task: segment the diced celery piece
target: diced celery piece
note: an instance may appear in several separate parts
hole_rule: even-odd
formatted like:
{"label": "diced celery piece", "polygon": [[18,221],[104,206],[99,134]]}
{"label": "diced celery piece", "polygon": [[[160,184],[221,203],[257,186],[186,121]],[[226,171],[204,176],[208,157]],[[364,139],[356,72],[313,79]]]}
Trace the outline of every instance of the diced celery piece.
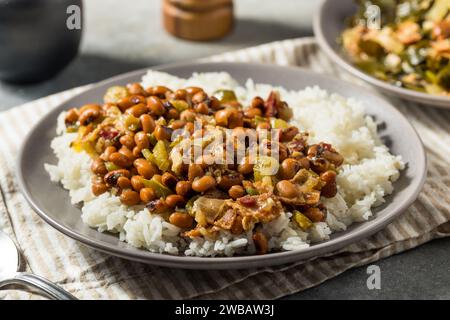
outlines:
{"label": "diced celery piece", "polygon": [[305,231],[310,228],[313,224],[311,220],[299,211],[295,210],[294,213],[294,217],[293,215],[294,220],[301,229]]}
{"label": "diced celery piece", "polygon": [[153,150],[153,154],[155,163],[158,167],[159,169],[163,171],[167,171],[170,167],[170,161],[168,152],[166,148],[166,145],[164,141],[160,140],[156,144]]}
{"label": "diced celery piece", "polygon": [[122,169],[122,168],[118,166],[111,162],[105,162],[105,166],[108,171],[113,171],[117,170]]}
{"label": "diced celery piece", "polygon": [[146,188],[152,188],[158,198],[165,198],[169,195],[173,194],[173,192],[168,188],[158,181],[153,178],[149,180],[144,179],[144,184]]}
{"label": "diced celery piece", "polygon": [[279,163],[275,158],[268,156],[261,156],[257,157],[256,162],[253,169],[254,171],[254,175],[255,181],[261,181],[264,176],[274,176],[278,171],[279,167]]}
{"label": "diced celery piece", "polygon": [[189,105],[186,101],[182,100],[172,100],[174,101],[170,101],[170,102],[177,111],[181,113],[182,112],[188,109],[189,109]]}
{"label": "diced celery piece", "polygon": [[217,90],[213,95],[222,103],[226,103],[230,102],[237,101],[237,98],[235,92],[231,90]]}
{"label": "diced celery piece", "polygon": [[271,127],[275,129],[286,129],[290,127],[288,123],[285,120],[277,118],[271,118]]}

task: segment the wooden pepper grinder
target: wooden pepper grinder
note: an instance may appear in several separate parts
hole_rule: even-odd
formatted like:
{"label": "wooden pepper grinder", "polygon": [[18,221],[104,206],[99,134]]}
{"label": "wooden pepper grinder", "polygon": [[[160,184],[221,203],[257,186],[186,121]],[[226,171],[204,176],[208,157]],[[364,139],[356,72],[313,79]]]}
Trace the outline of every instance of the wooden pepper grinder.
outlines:
{"label": "wooden pepper grinder", "polygon": [[170,33],[177,37],[189,40],[200,41],[214,40],[223,37],[232,29],[234,20],[233,11],[233,0],[163,0],[163,20],[165,29]]}

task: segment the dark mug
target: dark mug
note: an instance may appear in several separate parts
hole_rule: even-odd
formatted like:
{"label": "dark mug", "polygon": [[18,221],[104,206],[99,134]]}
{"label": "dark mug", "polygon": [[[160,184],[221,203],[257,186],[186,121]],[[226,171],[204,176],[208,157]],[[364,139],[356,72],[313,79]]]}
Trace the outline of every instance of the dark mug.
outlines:
{"label": "dark mug", "polygon": [[28,83],[46,80],[55,75],[65,67],[77,54],[81,38],[81,29],[78,23],[81,17],[76,17],[82,8],[82,0],[0,0],[0,80],[18,83]]}

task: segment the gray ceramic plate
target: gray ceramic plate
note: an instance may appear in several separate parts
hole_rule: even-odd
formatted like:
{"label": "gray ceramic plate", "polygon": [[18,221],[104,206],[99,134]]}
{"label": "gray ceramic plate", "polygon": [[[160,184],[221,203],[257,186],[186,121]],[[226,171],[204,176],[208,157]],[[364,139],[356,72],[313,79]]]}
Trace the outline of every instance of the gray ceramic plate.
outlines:
{"label": "gray ceramic plate", "polygon": [[50,141],[54,138],[57,115],[62,111],[71,107],[102,100],[105,90],[112,85],[119,85],[139,81],[146,70],[137,71],[113,78],[100,83],[87,91],[65,102],[47,114],[32,130],[25,141],[18,159],[18,176],[21,189],[34,210],[48,223],[65,234],[93,248],[124,258],[158,265],[182,268],[203,269],[223,269],[261,267],[298,261],[331,252],[369,236],[382,228],[409,206],[416,198],[424,182],[426,167],[425,153],[420,139],[415,131],[402,114],[386,101],[360,87],[321,75],[297,68],[292,68],[252,64],[220,63],[209,64],[188,64],[165,66],[156,69],[187,78],[194,72],[227,71],[242,84],[249,77],[260,83],[267,83],[297,90],[312,85],[317,85],[331,92],[337,92],[344,96],[357,98],[366,104],[368,114],[375,116],[377,120],[386,123],[380,134],[388,141],[392,152],[403,157],[408,164],[408,168],[402,172],[401,177],[395,184],[395,194],[387,197],[386,203],[375,210],[375,217],[367,222],[352,225],[346,232],[335,233],[329,241],[315,244],[308,248],[296,251],[273,253],[267,255],[223,258],[203,258],[163,255],[137,249],[118,240],[116,236],[99,232],[84,225],[80,218],[81,211],[70,204],[68,192],[57,184],[50,182],[48,175],[44,169],[44,163],[56,163],[56,159],[50,148]]}
{"label": "gray ceramic plate", "polygon": [[343,51],[337,40],[342,32],[346,27],[346,23],[347,19],[357,12],[356,0],[323,0],[314,19],[314,32],[317,40],[320,46],[329,57],[338,65],[352,74],[372,85],[384,93],[426,105],[445,108],[450,108],[450,98],[418,92],[412,90],[401,88],[375,78],[365,73],[353,66],[349,59]]}

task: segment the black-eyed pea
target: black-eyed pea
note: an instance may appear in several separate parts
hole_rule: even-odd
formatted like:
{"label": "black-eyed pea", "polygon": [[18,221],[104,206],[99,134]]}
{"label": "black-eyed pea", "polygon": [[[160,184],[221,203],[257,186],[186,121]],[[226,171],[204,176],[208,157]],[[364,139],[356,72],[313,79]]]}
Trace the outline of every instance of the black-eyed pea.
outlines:
{"label": "black-eyed pea", "polygon": [[167,196],[165,200],[166,204],[171,208],[173,208],[177,206],[178,205],[185,203],[185,201],[184,197],[181,196],[176,194],[172,194],[172,195]]}
{"label": "black-eyed pea", "polygon": [[169,108],[166,113],[165,117],[170,120],[171,119],[178,119],[180,117],[180,113],[174,108]]}
{"label": "black-eyed pea", "polygon": [[291,126],[291,127],[284,129],[281,130],[280,141],[283,142],[288,142],[292,140],[299,132],[298,128],[296,127]]}
{"label": "black-eyed pea", "polygon": [[119,151],[118,152],[122,154],[132,161],[136,160],[135,159],[135,156],[133,154],[131,150],[124,145],[119,149]]}
{"label": "black-eyed pea", "polygon": [[325,172],[320,175],[321,180],[325,182],[325,186],[323,186],[321,190],[321,194],[325,197],[330,198],[334,197],[337,193],[336,176],[337,176],[336,172],[330,170]]}
{"label": "black-eyed pea", "polygon": [[157,125],[153,133],[154,137],[159,141],[160,140],[170,140],[170,139],[172,135],[172,129],[169,128],[165,126],[159,125]]}
{"label": "black-eyed pea", "polygon": [[299,192],[298,193],[298,188],[291,182],[287,180],[281,180],[276,184],[276,188],[278,192],[278,193],[281,197],[290,198],[294,198]]}
{"label": "black-eyed pea", "polygon": [[288,158],[282,162],[279,170],[279,174],[280,178],[284,180],[288,180],[292,179],[301,167],[301,164],[296,159]]}
{"label": "black-eyed pea", "polygon": [[166,111],[166,109],[159,98],[155,96],[150,96],[152,97],[147,98],[147,106],[151,113],[155,115],[156,116],[162,116]]}
{"label": "black-eyed pea", "polygon": [[187,181],[178,181],[176,185],[175,190],[178,195],[185,196],[192,190],[192,186],[191,182]]}
{"label": "black-eyed pea", "polygon": [[133,106],[126,110],[126,114],[130,114],[137,118],[138,118],[142,115],[147,113],[149,110],[146,104],[142,103],[140,103]]}
{"label": "black-eyed pea", "polygon": [[132,150],[135,146],[136,145],[134,139],[134,138],[132,134],[128,134],[121,136],[119,140],[120,143],[125,146],[129,149]]}
{"label": "black-eyed pea", "polygon": [[213,110],[217,110],[221,108],[221,105],[220,100],[213,96],[210,97],[209,107]]}
{"label": "black-eyed pea", "polygon": [[265,102],[264,101],[261,97],[254,97],[252,100],[251,104],[251,108],[256,108],[263,109],[264,107]]}
{"label": "black-eyed pea", "polygon": [[305,216],[306,216],[313,222],[319,222],[324,221],[326,217],[324,212],[319,209],[320,208],[315,207],[311,207],[306,210],[302,212]]}
{"label": "black-eyed pea", "polygon": [[240,185],[243,179],[243,178],[242,174],[236,173],[232,173],[227,175],[222,175],[218,180],[218,185],[221,189],[225,190],[229,190],[232,186]]}
{"label": "black-eyed pea", "polygon": [[134,83],[127,85],[128,92],[132,95],[144,95],[148,94],[146,92],[141,85],[142,84],[137,83]]}
{"label": "black-eyed pea", "polygon": [[139,175],[133,175],[131,179],[131,184],[134,190],[139,192],[141,189],[145,188],[144,177],[143,177]]}
{"label": "black-eyed pea", "polygon": [[190,164],[188,170],[188,179],[190,182],[194,181],[195,178],[200,177],[204,175],[204,172],[201,165],[197,164]]}
{"label": "black-eyed pea", "polygon": [[84,126],[94,121],[99,117],[101,113],[100,110],[99,110],[95,108],[89,108],[81,112],[80,110],[79,123]]}
{"label": "black-eyed pea", "polygon": [[96,104],[84,104],[79,110],[79,112],[80,114],[88,110],[94,110],[100,112],[101,112],[102,108],[100,105]]}
{"label": "black-eyed pea", "polygon": [[176,185],[178,181],[177,177],[176,177],[172,174],[168,172],[166,172],[162,175],[161,179],[162,183],[166,186],[171,189],[175,188]]}
{"label": "black-eyed pea", "polygon": [[76,108],[72,108],[66,112],[65,119],[65,123],[68,124],[73,124],[77,122],[79,117],[79,113],[77,109]]}
{"label": "black-eyed pea", "polygon": [[146,179],[151,179],[158,171],[158,170],[155,165],[154,165],[145,159],[143,158],[137,158],[133,163],[137,170],[139,174],[140,175],[144,177]]}
{"label": "black-eyed pea", "polygon": [[120,196],[120,198],[121,202],[125,205],[131,206],[139,204],[141,200],[139,194],[135,191],[127,189],[125,190],[123,190]]}
{"label": "black-eyed pea", "polygon": [[103,175],[107,173],[108,171],[103,160],[100,158],[98,158],[92,162],[91,167],[91,171],[95,174],[99,175]]}
{"label": "black-eyed pea", "polygon": [[169,217],[169,222],[174,225],[178,227],[183,229],[191,227],[194,221],[192,217],[188,214],[183,212],[173,212]]}
{"label": "black-eyed pea", "polygon": [[150,115],[146,114],[144,114],[140,116],[140,120],[142,129],[145,133],[152,133],[154,130],[156,126],[154,119]]}
{"label": "black-eyed pea", "polygon": [[117,179],[117,186],[122,189],[127,189],[131,188],[131,184],[130,179],[124,176],[122,176]]}
{"label": "black-eyed pea", "polygon": [[192,97],[197,93],[203,91],[203,89],[199,87],[196,87],[193,86],[185,88],[185,92],[186,91],[188,96]]}
{"label": "black-eyed pea", "polygon": [[231,110],[229,109],[224,109],[220,110],[215,113],[215,117],[216,125],[226,127],[228,127],[228,124],[229,118],[231,114]]}
{"label": "black-eyed pea", "polygon": [[194,122],[196,118],[196,116],[195,112],[191,109],[187,109],[187,110],[182,111],[180,115],[180,120],[182,120],[186,122]]}
{"label": "black-eyed pea", "polygon": [[238,168],[238,172],[242,174],[248,174],[253,173],[253,170],[254,166],[251,162],[249,157],[245,157],[239,165]]}
{"label": "black-eyed pea", "polygon": [[124,112],[133,105],[133,103],[130,96],[128,96],[126,97],[121,98],[117,101],[117,105],[122,112]]}
{"label": "black-eyed pea", "polygon": [[257,108],[249,108],[244,111],[244,116],[247,118],[253,119],[254,118],[257,116],[262,116],[262,112],[261,109]]}
{"label": "black-eyed pea", "polygon": [[141,131],[137,133],[136,133],[134,137],[134,141],[137,147],[142,150],[144,149],[148,149],[150,145],[149,139],[147,133],[143,132],[145,131]]}
{"label": "black-eyed pea", "polygon": [[182,120],[176,120],[171,123],[170,122],[169,128],[173,130],[175,130],[183,128],[186,124],[186,122]]}
{"label": "black-eyed pea", "polygon": [[209,109],[208,105],[204,102],[201,102],[194,107],[194,111],[197,113],[203,114],[207,115],[209,113]]}
{"label": "black-eyed pea", "polygon": [[175,91],[175,96],[173,97],[177,100],[186,100],[187,95],[187,91],[183,89],[179,89]]}
{"label": "black-eyed pea", "polygon": [[245,195],[245,191],[243,187],[239,185],[233,185],[228,191],[228,195],[233,199],[237,199],[244,196]]}
{"label": "black-eyed pea", "polygon": [[241,111],[237,109],[233,109],[233,110],[228,120],[228,128],[233,129],[237,127],[242,127],[244,123],[244,119],[242,111]]}
{"label": "black-eyed pea", "polygon": [[125,169],[121,169],[117,170],[111,171],[106,174],[103,179],[105,183],[109,186],[113,187],[117,186],[117,182],[119,178],[123,176],[129,178],[131,175],[129,171]]}
{"label": "black-eyed pea", "polygon": [[134,157],[137,158],[141,157],[142,155],[142,149],[140,149],[140,148],[136,146],[136,147],[133,148],[132,152]]}
{"label": "black-eyed pea", "polygon": [[215,187],[217,183],[216,182],[215,178],[211,176],[204,176],[194,180],[194,182],[192,184],[192,189],[197,192],[204,192],[209,190]]}
{"label": "black-eyed pea", "polygon": [[155,191],[151,188],[141,188],[139,192],[140,198],[142,202],[147,203],[155,199],[156,199],[156,195]]}
{"label": "black-eyed pea", "polygon": [[117,150],[114,146],[108,146],[100,156],[101,159],[105,161],[110,161],[110,155],[118,151]]}
{"label": "black-eyed pea", "polygon": [[153,86],[155,87],[148,88],[147,91],[152,95],[156,96],[160,98],[164,98],[168,92],[169,93],[172,92],[168,87],[162,86]]}
{"label": "black-eyed pea", "polygon": [[108,186],[104,183],[93,183],[91,187],[92,192],[95,196],[99,196],[104,193],[108,191]]}
{"label": "black-eyed pea", "polygon": [[207,94],[203,91],[199,91],[193,95],[191,99],[192,103],[197,104],[199,104],[206,100],[208,98]]}
{"label": "black-eyed pea", "polygon": [[109,160],[119,167],[126,168],[130,167],[132,164],[132,160],[123,154],[118,152],[117,152],[110,154]]}

